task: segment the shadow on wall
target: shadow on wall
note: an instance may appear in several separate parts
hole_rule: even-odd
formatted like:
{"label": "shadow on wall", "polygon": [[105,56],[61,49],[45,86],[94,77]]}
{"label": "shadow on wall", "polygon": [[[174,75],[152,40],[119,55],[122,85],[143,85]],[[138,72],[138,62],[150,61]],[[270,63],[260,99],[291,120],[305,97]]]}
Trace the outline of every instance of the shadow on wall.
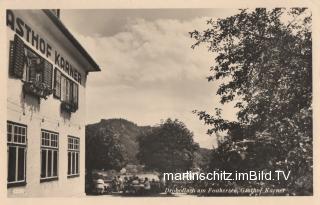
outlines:
{"label": "shadow on wall", "polygon": [[[30,113],[30,120],[32,120],[34,115],[40,112],[40,107],[42,102],[43,104],[46,100],[39,97],[28,94],[23,91],[23,87],[20,96],[20,105],[22,109],[23,113],[24,116],[26,112]],[[61,102],[59,102],[60,117],[63,118],[64,122],[69,121],[70,121],[71,117],[71,112],[68,112],[62,109],[61,108]]]}
{"label": "shadow on wall", "polygon": [[20,95],[20,104],[22,108],[23,113],[25,116],[26,111],[30,112],[30,121],[33,117],[33,114],[36,113],[38,113],[40,111],[40,107],[41,99],[40,99],[37,97],[26,94],[21,88],[22,91]]}
{"label": "shadow on wall", "polygon": [[60,117],[64,119],[64,123],[67,119],[69,121],[71,118],[71,113],[69,112],[67,112],[61,109],[61,105],[60,107]]}

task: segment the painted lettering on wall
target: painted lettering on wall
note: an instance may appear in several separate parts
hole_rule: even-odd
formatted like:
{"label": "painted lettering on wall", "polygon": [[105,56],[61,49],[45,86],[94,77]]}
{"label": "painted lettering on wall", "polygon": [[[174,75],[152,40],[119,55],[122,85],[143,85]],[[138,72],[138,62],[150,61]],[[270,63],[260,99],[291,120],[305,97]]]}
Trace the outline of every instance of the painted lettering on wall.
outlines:
{"label": "painted lettering on wall", "polygon": [[39,51],[48,58],[50,58],[54,60],[55,65],[61,68],[62,69],[70,76],[75,80],[81,84],[81,74],[73,67],[71,63],[56,50],[53,51],[53,49],[51,45],[43,38],[38,34],[25,22],[20,18],[15,16],[12,10],[7,10],[6,15],[6,23],[8,27],[9,27],[16,33],[23,38],[29,43],[37,50]]}

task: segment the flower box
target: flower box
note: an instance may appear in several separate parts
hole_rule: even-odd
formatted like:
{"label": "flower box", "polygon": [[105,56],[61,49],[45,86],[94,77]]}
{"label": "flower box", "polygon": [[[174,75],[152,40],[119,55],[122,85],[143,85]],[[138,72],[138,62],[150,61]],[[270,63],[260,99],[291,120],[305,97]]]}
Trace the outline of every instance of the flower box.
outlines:
{"label": "flower box", "polygon": [[78,108],[76,104],[69,102],[63,102],[65,101],[61,102],[61,110],[71,113],[72,112],[76,112]]}
{"label": "flower box", "polygon": [[51,94],[52,94],[53,90],[47,85],[46,84],[41,82],[27,81],[23,81],[23,90],[25,94],[29,94],[33,96],[45,99]]}

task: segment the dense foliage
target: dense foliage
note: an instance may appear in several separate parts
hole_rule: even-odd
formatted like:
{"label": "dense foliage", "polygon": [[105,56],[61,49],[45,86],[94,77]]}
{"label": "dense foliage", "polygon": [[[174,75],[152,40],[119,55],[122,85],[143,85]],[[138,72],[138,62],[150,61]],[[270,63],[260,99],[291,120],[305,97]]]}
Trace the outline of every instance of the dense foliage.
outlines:
{"label": "dense foliage", "polygon": [[312,180],[312,60],[311,12],[304,8],[282,9],[283,8],[269,9],[260,8],[253,10],[240,10],[238,14],[222,19],[208,21],[208,29],[202,32],[196,31],[190,32],[191,37],[196,41],[192,48],[202,44],[208,45],[209,51],[216,55],[215,60],[216,64],[211,69],[212,75],[208,77],[208,81],[219,81],[220,85],[217,91],[221,104],[233,102],[238,110],[236,121],[230,121],[220,117],[223,110],[216,108],[216,114],[210,114],[205,111],[195,111],[201,120],[212,127],[208,132],[209,134],[226,132],[227,136],[219,142],[219,147],[213,151],[211,169],[258,170],[276,170],[291,171],[291,175],[288,181],[273,181],[260,183],[259,185],[286,188],[289,194],[298,195],[309,195],[313,193]]}
{"label": "dense foliage", "polygon": [[189,170],[192,168],[195,155],[195,153],[199,148],[198,144],[193,141],[193,135],[186,127],[181,121],[168,119],[158,127],[154,128],[151,132],[141,135],[138,139],[139,145],[139,149],[138,158],[141,163],[145,165],[147,169],[154,170],[161,172],[176,172]]}
{"label": "dense foliage", "polygon": [[[103,129],[98,129],[94,131],[95,127],[88,128],[87,126],[86,131],[86,167],[88,171],[95,169],[103,169],[107,170],[114,169],[119,171],[122,168],[127,164],[128,160],[127,154],[123,146],[119,141],[118,137],[114,133],[109,130]],[[95,135],[90,137],[89,135]]]}

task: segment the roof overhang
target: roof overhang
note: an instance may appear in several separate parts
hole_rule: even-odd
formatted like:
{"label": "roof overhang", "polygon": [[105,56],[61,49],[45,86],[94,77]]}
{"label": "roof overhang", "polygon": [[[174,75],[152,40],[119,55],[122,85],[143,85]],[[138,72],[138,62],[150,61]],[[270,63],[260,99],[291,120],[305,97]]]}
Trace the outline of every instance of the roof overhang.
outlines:
{"label": "roof overhang", "polygon": [[47,9],[43,9],[43,11],[57,27],[67,38],[75,47],[87,61],[88,61],[91,66],[87,68],[86,67],[87,72],[94,72],[101,71],[100,67],[98,65],[88,53],[81,45],[71,33],[65,26],[51,11]]}

